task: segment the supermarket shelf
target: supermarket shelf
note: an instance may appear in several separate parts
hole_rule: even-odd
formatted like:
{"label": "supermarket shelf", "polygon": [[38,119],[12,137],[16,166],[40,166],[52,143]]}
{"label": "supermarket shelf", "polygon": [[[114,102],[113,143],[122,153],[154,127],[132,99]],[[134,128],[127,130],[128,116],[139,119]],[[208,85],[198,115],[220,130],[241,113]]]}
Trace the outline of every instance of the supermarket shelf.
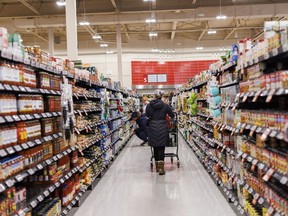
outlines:
{"label": "supermarket shelf", "polygon": [[199,83],[193,86],[192,89],[196,89],[201,87],[207,84],[207,81],[206,81]]}
{"label": "supermarket shelf", "polygon": [[269,95],[271,96],[275,96],[288,95],[288,89],[284,88],[280,88],[276,89],[269,89],[271,90],[265,89],[260,91],[252,92],[254,91],[250,92],[240,93],[238,94],[238,98],[244,98],[239,102],[244,102],[246,101],[248,97],[254,97],[253,100],[253,102],[257,100],[258,97],[265,97]]}
{"label": "supermarket shelf", "polygon": [[[209,146],[214,148],[215,146],[213,141],[207,137],[201,134],[201,133],[196,130],[192,129],[189,130],[192,132],[193,132],[200,138],[208,144],[209,144]],[[192,139],[194,138],[193,136]]]}
{"label": "supermarket shelf", "polygon": [[224,71],[229,70],[237,65],[237,62],[235,61],[231,61],[233,62],[230,62],[226,64],[223,66],[222,65],[221,71]]}
{"label": "supermarket shelf", "polygon": [[73,97],[77,99],[79,99],[83,98],[87,100],[90,99],[95,99],[99,100],[102,98],[98,95],[90,94],[89,93],[87,94],[73,93]]}
{"label": "supermarket shelf", "polygon": [[123,127],[125,123],[123,124],[122,124],[115,129],[111,131],[107,134],[104,136],[102,134],[98,136],[98,137],[94,139],[89,143],[84,146],[79,147],[79,149],[83,150],[93,145],[103,139],[109,136],[118,130],[122,127]]}
{"label": "supermarket shelf", "polygon": [[57,95],[57,96],[61,95],[61,92],[59,91],[46,89],[38,88],[33,88],[22,86],[12,85],[8,84],[4,84],[0,83],[0,91],[9,92],[13,92],[29,94],[40,94],[53,95]]}
{"label": "supermarket shelf", "polygon": [[257,191],[256,191],[251,187],[250,186],[248,183],[242,182],[244,183],[240,186],[244,187],[244,189],[248,191],[248,193],[252,195],[253,197],[258,203],[259,204],[264,207],[268,210],[269,213],[270,211],[270,215],[275,216],[279,216],[283,214],[279,214],[279,212],[272,207],[266,199],[258,194]]}
{"label": "supermarket shelf", "polygon": [[[227,188],[223,183],[218,177],[216,173],[213,171],[211,171],[210,176],[212,177],[219,187],[218,187],[226,197],[228,199],[233,203],[234,207],[239,211],[240,215],[246,215],[246,214],[243,208],[239,202],[238,198],[228,189]],[[214,170],[211,168],[210,166],[210,170]]]}
{"label": "supermarket shelf", "polygon": [[110,110],[118,109],[118,107],[109,107]]}
{"label": "supermarket shelf", "polygon": [[237,80],[227,83],[225,83],[220,85],[219,88],[225,88],[230,87],[236,85],[240,84],[239,83],[239,81]]}
{"label": "supermarket shelf", "polygon": [[23,181],[24,179],[25,178],[36,173],[36,172],[41,170],[52,163],[57,161],[66,155],[77,149],[77,146],[70,147],[69,148],[56,155],[55,155],[44,161],[39,163],[31,168],[25,170],[9,178],[4,182],[0,183],[0,193],[13,186],[17,183]]}
{"label": "supermarket shelf", "polygon": [[[253,190],[250,186],[239,179],[239,177],[235,176],[234,175],[218,158],[213,156],[213,158],[212,159],[220,165],[224,170],[224,171],[228,173],[228,175],[236,180],[238,184],[247,188],[249,193],[256,197],[258,197],[258,203],[267,208],[267,209],[272,208],[264,198],[259,196],[256,191]],[[249,156],[248,154],[244,154],[241,152],[237,154],[236,158],[240,159],[239,158],[241,157],[252,163],[256,163],[256,165],[260,166],[261,169],[263,169],[268,172],[269,168],[270,169],[267,165],[263,165],[263,163],[259,162],[259,163],[255,161],[253,157]],[[279,173],[280,172],[274,172],[273,177],[280,181],[282,181],[281,184],[286,185],[288,185],[288,180],[287,176],[284,175]],[[224,146],[223,144],[215,140],[214,141],[217,145],[218,143],[220,147]],[[225,129],[231,130],[231,127],[226,125],[224,125],[224,128]],[[232,149],[233,156],[235,156],[235,153]],[[227,147],[224,149],[227,151],[229,151]],[[278,214],[276,211],[276,213],[272,215],[276,215]],[[221,129],[223,126],[223,125],[222,125],[220,124]],[[230,152],[231,154],[231,150],[230,148]],[[234,129],[234,128],[232,129],[233,131]]]}
{"label": "supermarket shelf", "polygon": [[99,108],[95,108],[93,109],[88,109],[78,110],[74,110],[74,114],[77,115],[82,115],[83,114],[88,115],[88,113],[97,112],[99,112],[103,110]]}
{"label": "supermarket shelf", "polygon": [[238,108],[238,105],[240,104],[236,103],[221,103],[221,107],[226,109],[226,110],[230,109],[234,109]]}
{"label": "supermarket shelf", "polygon": [[197,115],[205,118],[208,120],[211,118],[214,118],[210,116],[203,113],[197,113]]}
{"label": "supermarket shelf", "polygon": [[230,62],[224,65],[220,68],[215,70],[214,69],[212,73],[214,76],[218,76],[222,74],[223,72],[228,71],[231,69],[233,69],[236,65],[237,67],[237,62],[233,61],[231,62]]}
{"label": "supermarket shelf", "polygon": [[104,152],[88,162],[84,165],[80,167],[81,166],[78,166],[74,168],[69,172],[62,177],[55,183],[49,186],[44,192],[37,196],[37,198],[31,201],[28,206],[31,209],[35,208],[37,205],[43,201],[45,197],[47,197],[54,192],[56,188],[60,187],[60,185],[64,183],[72,177],[76,172],[78,173],[82,173],[89,167],[105,153],[105,150]]}
{"label": "supermarket shelf", "polygon": [[215,124],[213,125],[217,127],[217,125],[219,130],[220,128],[220,131],[227,130],[232,132],[232,134],[236,134],[240,132],[240,129],[232,127],[232,126],[224,124],[221,123],[216,121],[212,121],[213,124]]}
{"label": "supermarket shelf", "polygon": [[197,99],[197,102],[206,102],[207,100],[207,98],[201,98]]}
{"label": "supermarket shelf", "polygon": [[276,138],[280,140],[282,140],[284,139],[284,135],[283,131],[278,130],[273,128],[267,127],[262,127],[254,125],[250,125],[245,123],[239,123],[237,126],[237,128],[241,128],[243,130],[250,130],[250,131],[253,135],[254,131],[256,133],[261,133],[263,137],[263,139],[266,139],[268,136],[272,138]]}
{"label": "supermarket shelf", "polygon": [[[208,173],[211,172],[210,176],[214,178],[214,179],[217,183],[219,185],[219,189],[224,192],[225,196],[232,202],[237,209],[241,215],[246,215],[243,208],[240,204],[238,200],[234,195],[234,194],[229,191],[224,185],[222,181],[217,177],[216,173],[213,172],[213,169],[202,160],[197,153],[198,149],[195,149],[191,143],[186,140],[184,136],[182,131],[180,131],[180,133],[183,137],[189,147],[193,149],[193,150],[197,155],[201,164],[205,167],[209,167],[212,172],[207,170]],[[235,173],[234,173],[221,162],[217,157],[213,156],[212,156],[201,148],[201,149],[203,152],[205,154],[213,161],[217,163],[221,166],[221,165],[225,172],[227,172],[230,177],[235,178],[238,184],[243,185],[243,183]]]}
{"label": "supermarket shelf", "polygon": [[213,133],[213,129],[208,128],[204,125],[199,122],[192,119],[190,119],[190,122],[195,124],[199,126],[209,132]]}
{"label": "supermarket shelf", "polygon": [[126,117],[122,115],[120,115],[114,118],[110,118],[106,120],[101,120],[97,123],[91,125],[89,124],[86,125],[85,128],[81,128],[81,129],[79,128],[75,129],[77,133],[77,130],[80,134],[81,132],[86,130],[87,131],[92,130],[92,128],[108,123],[109,121],[113,121],[118,119],[121,118]]}
{"label": "supermarket shelf", "polygon": [[[265,53],[265,54],[261,56],[251,60],[251,61],[244,63],[243,68],[245,69],[253,65],[263,61],[270,60],[273,58],[281,56],[279,55],[287,54],[288,49],[288,45],[287,45],[276,48],[274,49],[268,53]],[[242,67],[241,66],[237,66],[236,70],[240,71]]]}
{"label": "supermarket shelf", "polygon": [[199,83],[191,87],[185,89],[181,89],[180,92],[174,94],[174,95],[178,95],[183,92],[191,91],[193,89],[197,89],[201,87],[202,87],[202,86],[207,84],[207,81],[206,81]]}
{"label": "supermarket shelf", "polygon": [[109,98],[109,100],[121,100],[118,98]]}
{"label": "supermarket shelf", "polygon": [[218,144],[218,148],[222,148],[221,152],[222,150],[222,152],[225,151],[229,154],[235,157],[236,156],[236,152],[232,149],[228,147],[219,141],[215,139],[211,139],[211,142],[215,143],[217,146]]}
{"label": "supermarket shelf", "polygon": [[28,59],[22,58],[17,58],[17,57],[12,55],[12,53],[10,54],[2,50],[1,52],[0,50],[0,58],[11,61],[24,64],[25,65],[31,67],[33,67],[36,71],[39,70],[54,74],[55,75],[61,75],[61,70],[58,70],[54,67],[43,64],[39,64],[41,63]]}
{"label": "supermarket shelf", "polygon": [[[104,170],[105,168],[105,166],[100,169],[100,172],[97,173],[92,181],[91,185],[89,185],[84,189],[77,194],[67,207],[62,210],[61,216],[64,216],[68,214],[69,212],[76,204],[85,193],[88,189],[100,175]],[[114,160],[116,159],[117,155],[128,142],[133,135],[134,134],[130,135],[128,139],[123,143],[119,149],[115,154],[116,156],[112,159],[111,157],[110,163]],[[92,164],[91,162],[90,166]]]}
{"label": "supermarket shelf", "polygon": [[[248,154],[247,153],[239,152],[237,156],[237,158],[242,160],[243,159],[248,162],[257,167],[265,172],[267,172],[272,168],[268,166],[268,165],[263,162],[259,161],[255,158]],[[279,181],[282,185],[284,185],[288,186],[288,175],[283,174],[278,171],[273,169],[274,171],[272,175],[272,177]]]}
{"label": "supermarket shelf", "polygon": [[51,141],[58,138],[62,136],[62,133],[56,133],[52,135],[50,135],[33,140],[29,141],[25,143],[20,144],[10,147],[5,148],[0,150],[0,158],[5,157],[8,155],[9,155],[20,152],[23,150],[26,150],[35,146],[43,144],[44,142]]}
{"label": "supermarket shelf", "polygon": [[[95,82],[91,82],[91,80],[89,80],[82,78],[76,78],[76,83],[81,84],[79,85],[83,85],[90,88],[93,87],[100,88],[104,88],[108,90],[109,91],[117,92],[127,95],[127,93],[118,89],[113,89],[106,86],[102,85],[99,83]],[[70,76],[69,78],[71,78]]]}
{"label": "supermarket shelf", "polygon": [[44,113],[26,114],[14,115],[0,116],[0,124],[9,123],[13,123],[23,121],[27,121],[41,119],[46,118],[57,117],[61,116],[61,112],[44,112]]}

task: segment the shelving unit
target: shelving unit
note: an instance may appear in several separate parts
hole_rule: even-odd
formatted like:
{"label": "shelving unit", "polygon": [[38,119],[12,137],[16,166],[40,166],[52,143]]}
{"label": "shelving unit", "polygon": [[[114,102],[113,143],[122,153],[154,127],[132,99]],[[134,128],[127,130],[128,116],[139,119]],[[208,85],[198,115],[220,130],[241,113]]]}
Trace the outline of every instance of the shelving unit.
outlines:
{"label": "shelving unit", "polygon": [[[94,187],[133,135],[133,125],[130,121],[129,110],[120,110],[118,102],[124,100],[136,100],[138,96],[120,88],[118,83],[115,88],[109,83],[102,84],[94,79],[86,79],[68,70],[58,70],[54,67],[39,63],[37,60],[23,59],[11,55],[3,49],[0,53],[0,64],[5,62],[4,66],[16,65],[20,73],[26,73],[22,67],[27,67],[33,79],[33,83],[29,85],[19,78],[19,82],[11,82],[5,79],[5,72],[0,82],[0,130],[1,134],[0,159],[1,172],[0,177],[0,195],[4,201],[12,204],[6,205],[5,214],[16,216],[35,215],[35,213],[47,207],[56,208],[59,215],[67,215],[74,206],[79,206],[83,200],[83,195]],[[71,136],[65,131],[61,125],[66,114],[63,115],[64,105],[60,103],[63,93],[60,89],[60,85],[63,81],[63,77],[68,79],[72,87],[72,104],[68,105],[70,112],[67,113],[70,120],[69,128]],[[106,101],[106,93],[111,97]],[[15,201],[14,196],[22,197]],[[44,81],[50,85],[44,87]],[[58,86],[54,86],[56,82]]]}
{"label": "shelving unit", "polygon": [[[217,69],[212,69],[212,75],[216,77],[220,84],[219,85],[222,101],[218,107],[222,110],[222,115],[216,118],[211,116],[207,110],[207,106],[203,105],[207,100],[201,91],[195,90],[199,93],[197,103],[201,103],[198,107],[198,114],[194,117],[183,111],[180,116],[180,131],[188,146],[192,149],[217,185],[229,202],[233,203],[237,214],[250,216],[254,214],[279,216],[288,214],[287,206],[288,176],[287,128],[287,92],[286,71],[268,70],[256,71],[260,68],[271,68],[270,64],[277,64],[277,62],[287,62],[288,52],[288,46],[284,45],[249,61],[230,62]],[[199,85],[194,81],[193,88],[187,88],[188,83],[176,95],[181,98],[182,93],[187,98],[187,92],[194,90],[194,86],[204,86],[210,80],[200,80]],[[258,64],[265,64],[265,67]]]}

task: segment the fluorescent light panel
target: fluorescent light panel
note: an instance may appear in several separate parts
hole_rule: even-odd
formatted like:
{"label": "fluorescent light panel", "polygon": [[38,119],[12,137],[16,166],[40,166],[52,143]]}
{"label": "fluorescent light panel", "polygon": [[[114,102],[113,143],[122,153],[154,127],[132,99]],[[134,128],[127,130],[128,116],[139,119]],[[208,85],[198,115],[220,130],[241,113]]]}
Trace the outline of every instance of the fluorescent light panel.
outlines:
{"label": "fluorescent light panel", "polygon": [[59,0],[55,3],[59,6],[65,6],[66,5],[66,1],[64,0]]}
{"label": "fluorescent light panel", "polygon": [[84,26],[89,26],[91,24],[89,22],[84,20],[84,21],[79,22],[79,25]]}
{"label": "fluorescent light panel", "polygon": [[145,2],[155,2],[157,0],[142,0]]}
{"label": "fluorescent light panel", "polygon": [[115,52],[111,51],[106,51],[106,54],[113,54]]}
{"label": "fluorescent light panel", "polygon": [[215,30],[210,30],[209,29],[208,34],[216,34],[218,32]]}
{"label": "fluorescent light panel", "polygon": [[157,37],[158,35],[158,33],[156,32],[150,32],[149,35],[149,37]]}
{"label": "fluorescent light panel", "polygon": [[222,20],[227,19],[227,16],[225,15],[221,15],[221,14],[217,16],[216,19],[218,20]]}
{"label": "fluorescent light panel", "polygon": [[100,44],[100,47],[108,47],[108,44]]}
{"label": "fluorescent light panel", "polygon": [[156,19],[154,18],[148,18],[150,19],[146,19],[146,23],[155,23],[156,21]]}
{"label": "fluorescent light panel", "polygon": [[94,35],[91,37],[94,39],[101,39],[101,36],[98,34]]}
{"label": "fluorescent light panel", "polygon": [[197,50],[203,50],[203,47],[196,47]]}

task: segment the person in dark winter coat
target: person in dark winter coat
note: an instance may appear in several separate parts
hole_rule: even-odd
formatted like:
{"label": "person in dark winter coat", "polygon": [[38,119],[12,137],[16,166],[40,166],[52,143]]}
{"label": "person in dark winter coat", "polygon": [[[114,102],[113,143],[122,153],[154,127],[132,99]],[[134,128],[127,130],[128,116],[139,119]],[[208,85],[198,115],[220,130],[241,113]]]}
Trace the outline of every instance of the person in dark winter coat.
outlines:
{"label": "person in dark winter coat", "polygon": [[142,145],[145,145],[148,141],[148,137],[147,120],[148,120],[144,113],[140,112],[133,112],[131,117],[134,122],[135,120],[139,128],[135,129],[135,132],[138,138],[139,138],[144,141],[140,144]]}
{"label": "person in dark winter coat", "polygon": [[156,171],[161,175],[165,175],[164,166],[165,147],[169,142],[169,133],[166,118],[167,114],[172,118],[174,118],[174,114],[170,106],[162,101],[161,99],[164,92],[160,90],[156,90],[154,93],[154,97],[155,99],[150,102],[147,106],[146,111],[146,115],[149,119],[148,134],[149,145],[153,148],[154,152],[154,156],[156,164]]}

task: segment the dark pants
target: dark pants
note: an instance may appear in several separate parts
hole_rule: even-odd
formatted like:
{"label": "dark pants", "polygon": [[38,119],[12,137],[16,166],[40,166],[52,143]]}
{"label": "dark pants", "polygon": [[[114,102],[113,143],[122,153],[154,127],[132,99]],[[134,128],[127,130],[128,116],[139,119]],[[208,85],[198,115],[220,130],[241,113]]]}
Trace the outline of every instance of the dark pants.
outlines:
{"label": "dark pants", "polygon": [[153,147],[154,151],[154,155],[155,161],[164,161],[165,153],[165,146],[163,147]]}
{"label": "dark pants", "polygon": [[138,138],[139,138],[145,142],[148,142],[148,132],[146,131],[141,131],[139,128],[135,130],[135,132]]}

